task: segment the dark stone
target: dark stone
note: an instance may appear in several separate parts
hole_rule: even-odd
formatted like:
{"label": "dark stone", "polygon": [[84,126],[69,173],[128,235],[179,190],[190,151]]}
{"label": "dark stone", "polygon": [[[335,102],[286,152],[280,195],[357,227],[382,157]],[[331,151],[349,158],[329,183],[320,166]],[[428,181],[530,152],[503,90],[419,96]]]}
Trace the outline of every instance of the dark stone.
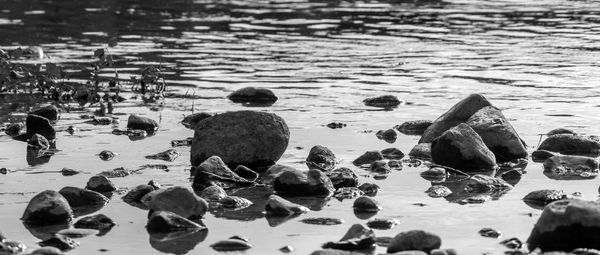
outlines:
{"label": "dark stone", "polygon": [[439,117],[426,129],[418,143],[430,143],[449,129],[459,124],[467,121],[471,116],[484,107],[491,106],[491,104],[483,95],[477,94],[472,94],[467,97],[456,104],[444,114]]}
{"label": "dark stone", "polygon": [[314,145],[311,149],[306,159],[306,163],[309,168],[315,168],[320,170],[329,171],[333,170],[337,166],[338,161],[336,157],[333,152],[326,147],[319,145]]}
{"label": "dark stone", "polygon": [[309,211],[309,209],[301,205],[291,202],[280,197],[276,195],[270,195],[266,203],[265,208],[266,214],[272,216],[286,216],[305,213]]}
{"label": "dark stone", "polygon": [[173,149],[169,149],[165,151],[155,154],[145,156],[145,158],[150,159],[162,160],[171,162],[173,161],[181,155],[177,150]]}
{"label": "dark stone", "polygon": [[35,250],[30,254],[33,255],[63,255],[64,253],[59,249],[55,247],[47,246],[49,247],[43,247]]}
{"label": "dark stone", "polygon": [[276,177],[280,174],[286,171],[298,171],[294,168],[289,166],[277,164],[271,166],[261,177],[259,180],[262,184],[268,185],[272,185]]}
{"label": "dark stone", "polygon": [[344,222],[342,219],[334,218],[323,217],[319,217],[317,218],[306,218],[301,220],[302,223],[314,225],[338,225],[343,223]]}
{"label": "dark stone", "polygon": [[160,191],[160,193],[156,194],[150,202],[149,207],[150,211],[167,211],[172,212],[189,219],[195,219],[200,218],[205,214],[208,209],[208,203],[203,199],[194,194],[193,192],[183,187],[175,186]]}
{"label": "dark stone", "polygon": [[330,196],[334,191],[333,185],[330,179],[322,172],[320,170],[312,169],[307,172],[303,172],[295,169],[293,170],[286,170],[278,175],[273,182],[273,188],[276,192],[290,195],[303,196]]}
{"label": "dark stone", "polygon": [[36,134],[40,134],[48,140],[50,141],[56,139],[56,132],[50,123],[49,119],[36,115],[31,114],[27,116],[26,123],[26,134],[27,138],[31,138]]}
{"label": "dark stone", "polygon": [[249,200],[242,197],[234,196],[227,196],[219,200],[220,205],[225,208],[236,209],[240,209],[245,208],[252,205],[253,203]]}
{"label": "dark stone", "polygon": [[368,98],[362,101],[367,106],[379,107],[388,108],[396,107],[402,103],[403,102],[396,97],[397,96],[390,95],[386,95],[382,96]]}
{"label": "dark stone", "polygon": [[205,240],[208,234],[208,230],[204,229],[200,230],[196,229],[186,230],[170,232],[155,232],[149,233],[149,242],[151,247],[162,253],[167,254],[187,254],[195,248],[197,244]]}
{"label": "dark stone", "polygon": [[149,118],[145,117],[139,116],[133,114],[131,115],[130,115],[128,119],[127,126],[128,129],[137,130],[141,130],[145,131],[149,134],[153,134],[157,131],[159,126],[157,122]]}
{"label": "dark stone", "polygon": [[96,214],[98,215],[87,216],[80,219],[73,225],[76,228],[90,229],[94,229],[99,230],[98,236],[102,236],[109,232],[116,223],[110,218],[103,214]]}
{"label": "dark stone", "polygon": [[363,196],[356,199],[353,204],[353,207],[355,211],[364,212],[377,212],[381,210],[382,210],[382,206],[374,199],[370,197],[364,196]]}
{"label": "dark stone", "polygon": [[425,171],[420,174],[422,178],[429,181],[436,182],[441,182],[445,180],[446,178],[446,171],[444,168],[440,167],[432,167]]}
{"label": "dark stone", "polygon": [[569,134],[576,135],[576,134],[573,130],[564,128],[557,128],[548,132],[546,135],[549,136],[560,134]]}
{"label": "dark stone", "polygon": [[92,176],[87,183],[86,188],[90,190],[95,191],[100,193],[111,192],[116,190],[116,188],[112,182],[105,176],[99,175],[95,175],[97,176]]}
{"label": "dark stone", "polygon": [[568,198],[565,192],[561,190],[555,190],[545,189],[543,190],[539,190],[533,191],[527,194],[523,199],[525,203],[537,209],[542,209],[549,203]]}
{"label": "dark stone", "polygon": [[391,171],[391,169],[387,163],[387,162],[380,160],[372,163],[369,170],[376,173],[385,174],[389,174]]}
{"label": "dark stone", "polygon": [[326,126],[329,128],[333,129],[337,129],[342,128],[347,126],[347,124],[341,123],[332,122],[332,123],[327,124]]}
{"label": "dark stone", "polygon": [[270,105],[276,102],[278,98],[272,91],[266,88],[246,87],[237,90],[228,95],[228,98],[232,101],[236,103],[244,103],[259,104],[263,104]]}
{"label": "dark stone", "polygon": [[395,129],[388,129],[386,130],[379,130],[376,134],[377,138],[381,140],[383,140],[389,143],[391,143],[395,142],[397,138],[397,133],[393,130]]}
{"label": "dark stone", "polygon": [[475,131],[466,124],[463,123],[446,131],[440,136],[433,140],[431,147],[432,161],[437,164],[471,172],[476,172],[487,171],[496,168],[496,162],[494,154],[486,147],[481,138]]}
{"label": "dark stone", "polygon": [[23,130],[25,126],[21,123],[14,123],[6,126],[5,133],[10,136],[13,137],[20,135]]}
{"label": "dark stone", "polygon": [[51,121],[58,121],[59,117],[59,111],[57,107],[53,105],[49,105],[35,110],[31,112],[28,113],[31,114],[43,117]]}
{"label": "dark stone", "polygon": [[386,219],[380,218],[376,218],[367,222],[367,226],[374,229],[388,230],[393,228],[400,223],[397,219],[392,219],[388,218]]}
{"label": "dark stone", "polygon": [[106,150],[102,150],[98,155],[101,160],[105,161],[109,161],[113,159],[117,155],[114,152]]}
{"label": "dark stone", "polygon": [[51,246],[59,249],[63,251],[71,250],[79,246],[79,243],[66,236],[60,235],[55,235],[55,236],[49,239],[39,242],[39,245],[43,247],[46,246]]}
{"label": "dark stone", "polygon": [[335,242],[330,242],[323,244],[322,248],[326,249],[353,250],[362,250],[369,249],[373,247],[375,243],[375,236],[374,231],[364,226],[361,224],[353,224],[343,237],[339,241]]}
{"label": "dark stone", "polygon": [[81,238],[89,236],[98,234],[99,232],[98,230],[88,229],[68,228],[70,229],[64,229],[58,232],[57,235],[60,235],[65,236],[71,238]]}
{"label": "dark stone", "polygon": [[64,176],[71,176],[76,175],[81,173],[83,172],[74,169],[68,168],[65,168],[61,169],[61,174]]}
{"label": "dark stone", "polygon": [[553,202],[547,205],[535,225],[527,241],[529,250],[534,250],[538,247],[542,251],[562,251],[569,252],[577,248],[600,249],[600,202],[596,201],[585,201],[577,199],[567,199]]}
{"label": "dark stone", "polygon": [[433,121],[427,120],[415,120],[413,121],[407,121],[401,124],[394,127],[397,130],[402,133],[406,135],[422,135],[429,126],[431,126],[432,122]]}
{"label": "dark stone", "polygon": [[46,150],[50,148],[50,144],[48,140],[43,136],[39,134],[34,134],[30,139],[28,142],[28,149],[42,150]]}
{"label": "dark stone", "polygon": [[596,139],[589,137],[582,136],[570,134],[558,134],[550,136],[546,139],[539,145],[538,150],[545,150],[553,152],[557,152],[562,154],[573,155],[577,155],[597,157],[600,156],[600,142]]}
{"label": "dark stone", "polygon": [[490,177],[486,175],[477,174],[472,176],[467,180],[465,181],[466,185],[465,190],[472,193],[480,193],[498,191],[504,191],[512,189],[513,187],[505,181],[499,178]]}
{"label": "dark stone", "polygon": [[403,251],[414,250],[419,250],[428,253],[435,249],[440,248],[441,244],[441,238],[437,235],[425,231],[419,230],[412,230],[410,231],[402,232],[395,236],[390,242],[388,246],[387,253],[391,253]]}
{"label": "dark stone", "polygon": [[599,161],[595,158],[584,156],[560,155],[556,155],[544,161],[543,165],[544,167],[544,174],[552,179],[565,180],[591,179],[596,177],[599,173]]}
{"label": "dark stone", "polygon": [[402,151],[396,148],[389,148],[382,150],[381,153],[385,159],[395,160],[399,160],[403,158],[405,155]]}
{"label": "dark stone", "polygon": [[367,195],[372,196],[376,195],[380,189],[380,188],[378,185],[370,183],[364,183],[357,187],[361,190]]}
{"label": "dark stone", "polygon": [[333,197],[341,201],[345,199],[354,199],[356,198],[364,195],[363,191],[355,187],[342,187],[335,190]]}
{"label": "dark stone", "polygon": [[537,150],[533,152],[532,151],[531,157],[532,155],[532,161],[537,162],[543,162],[548,159],[554,156],[558,155],[558,153],[550,152],[552,151],[542,150]]}
{"label": "dark stone", "polygon": [[384,158],[381,152],[377,151],[367,151],[352,162],[355,166],[369,165],[378,160],[383,160]]}
{"label": "dark stone", "polygon": [[227,196],[227,194],[225,190],[219,186],[211,186],[206,188],[202,191],[200,196],[205,199],[209,201],[218,201]]}
{"label": "dark stone", "polygon": [[68,186],[62,188],[59,192],[68,202],[71,207],[91,206],[98,205],[105,205],[109,200],[108,198],[100,193],[91,190],[83,189],[75,187]]}
{"label": "dark stone", "polygon": [[344,167],[333,170],[333,171],[328,174],[328,175],[335,189],[338,189],[344,187],[357,187],[358,185],[358,176],[351,169]]}
{"label": "dark stone", "polygon": [[21,219],[28,224],[35,225],[50,225],[71,222],[73,218],[73,212],[67,200],[58,192],[50,190],[46,190],[38,194],[32,198],[27,206]]}
{"label": "dark stone", "polygon": [[252,182],[256,181],[259,176],[259,174],[251,169],[247,167],[242,165],[238,165],[233,171],[234,173],[250,182]]}
{"label": "dark stone", "polygon": [[192,166],[197,166],[211,156],[219,156],[227,165],[232,166],[243,165],[255,169],[258,167],[264,167],[272,165],[282,156],[286,149],[289,141],[289,130],[284,120],[275,114],[262,112],[250,111],[239,111],[220,114],[213,117],[202,120],[195,127],[195,133],[191,149],[191,162]]}
{"label": "dark stone", "polygon": [[212,156],[193,169],[192,173],[194,175],[193,187],[197,190],[203,190],[208,187],[213,186],[219,186],[225,189],[251,186],[255,183],[241,177],[234,172],[217,156]]}
{"label": "dark stone", "polygon": [[214,115],[209,113],[203,112],[199,112],[201,113],[196,113],[189,115],[185,116],[181,123],[187,128],[190,129],[194,129],[194,127],[196,124],[204,119],[214,116]]}
{"label": "dark stone", "polygon": [[506,162],[521,158],[527,158],[528,154],[525,146],[521,139],[506,118],[498,108],[492,106],[488,106],[481,109],[474,114],[467,120],[466,124],[470,126],[481,138],[486,146],[494,153],[497,161],[502,162]]}
{"label": "dark stone", "polygon": [[414,146],[409,153],[410,158],[411,157],[425,159],[431,159],[431,143],[421,143]]}
{"label": "dark stone", "polygon": [[142,198],[147,194],[158,189],[150,185],[146,184],[142,184],[137,186],[130,190],[122,197],[123,201],[129,204],[136,203],[140,203]]}
{"label": "dark stone", "polygon": [[479,230],[479,234],[484,237],[497,238],[498,238],[502,235],[501,232],[498,231],[494,229],[490,228],[481,228],[483,229]]}
{"label": "dark stone", "polygon": [[206,228],[192,221],[178,215],[174,213],[166,211],[154,211],[149,217],[148,222],[146,226],[147,230],[152,233],[159,232],[169,232],[186,230],[197,229],[204,229]]}
{"label": "dark stone", "polygon": [[230,239],[226,240],[218,241],[218,242],[211,245],[210,245],[214,250],[221,251],[243,251],[252,248],[251,244],[245,241],[237,239]]}

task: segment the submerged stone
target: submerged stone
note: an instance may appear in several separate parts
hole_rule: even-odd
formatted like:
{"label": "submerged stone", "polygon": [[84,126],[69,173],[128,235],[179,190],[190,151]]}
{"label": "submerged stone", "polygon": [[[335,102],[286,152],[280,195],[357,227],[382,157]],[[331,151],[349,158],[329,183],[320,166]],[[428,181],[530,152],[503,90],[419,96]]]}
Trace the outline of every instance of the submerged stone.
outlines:
{"label": "submerged stone", "polygon": [[376,137],[381,140],[383,140],[389,143],[391,143],[395,142],[397,138],[397,133],[393,130],[395,129],[388,129],[386,130],[380,130],[376,133]]}
{"label": "submerged stone", "polygon": [[192,175],[194,175],[193,186],[195,190],[203,190],[208,187],[213,186],[219,186],[225,189],[232,188],[244,187],[253,185],[254,183],[246,179],[241,177],[230,169],[218,156],[212,156],[193,169]]}
{"label": "submerged stone", "polygon": [[78,188],[76,187],[68,186],[62,188],[59,192],[68,202],[71,207],[89,206],[100,205],[105,205],[109,200],[108,198],[100,193],[90,190]]}
{"label": "submerged stone", "polygon": [[307,172],[303,172],[298,170],[292,170],[288,169],[277,175],[273,182],[273,188],[276,192],[290,195],[303,196],[329,196],[334,192],[334,188],[330,179],[322,172],[320,170],[312,169]]}
{"label": "submerged stone", "polygon": [[386,159],[393,160],[398,160],[402,159],[405,155],[402,151],[396,148],[388,148],[381,151],[382,156]]}
{"label": "submerged stone", "polygon": [[302,223],[314,225],[336,225],[343,224],[344,221],[342,219],[325,217],[319,217],[315,218],[306,218],[301,220]]}
{"label": "submerged stone", "polygon": [[173,161],[181,155],[177,150],[173,149],[169,149],[169,150],[155,154],[145,156],[145,158],[150,159],[162,160],[171,162]]}
{"label": "submerged stone", "polygon": [[55,247],[61,250],[62,251],[66,251],[71,250],[75,248],[80,245],[79,242],[75,241],[68,237],[63,235],[58,235],[58,234],[53,237],[49,239],[43,241],[38,243],[41,246],[50,246]]}
{"label": "submerged stone", "polygon": [[367,222],[367,226],[371,228],[384,230],[388,230],[393,228],[400,223],[397,219],[385,218],[376,218]]}
{"label": "submerged stone", "polygon": [[200,218],[205,214],[208,209],[208,203],[203,199],[194,194],[193,192],[183,187],[175,186],[163,190],[154,196],[149,205],[149,209],[152,211],[167,211],[172,212],[189,219],[195,219]]}
{"label": "submerged stone", "polygon": [[544,190],[539,190],[533,191],[527,194],[523,199],[526,204],[530,205],[535,208],[539,209],[543,209],[543,207],[552,202],[559,200],[566,199],[567,195],[563,190],[558,190],[542,189]]}
{"label": "submerged stone", "polygon": [[354,210],[360,212],[376,212],[381,211],[383,207],[374,199],[370,197],[364,196],[358,198],[354,201],[353,206]]}
{"label": "submerged stone", "polygon": [[556,155],[545,160],[543,164],[544,168],[544,173],[555,179],[588,179],[595,178],[599,172],[599,161],[595,158],[585,156],[563,155]]}
{"label": "submerged stone", "polygon": [[116,224],[112,219],[107,216],[103,214],[95,214],[97,215],[87,216],[80,219],[73,225],[76,228],[95,229],[100,231],[99,235],[102,235],[108,232],[112,227],[116,225]]}
{"label": "submerged stone", "polygon": [[116,188],[112,182],[105,176],[99,175],[95,175],[97,176],[92,176],[87,183],[86,188],[100,193],[116,191]]}
{"label": "submerged stone", "polygon": [[237,239],[229,239],[225,240],[219,241],[211,245],[210,245],[214,250],[221,251],[243,251],[252,248],[252,245],[246,241]]}
{"label": "submerged stone", "polygon": [[236,196],[228,196],[219,200],[219,204],[220,202],[222,206],[226,208],[238,209],[245,208],[252,205],[254,203],[249,200],[245,198]]}
{"label": "submerged stone", "polygon": [[154,211],[149,217],[148,222],[146,226],[147,230],[152,233],[161,232],[169,232],[186,230],[195,229],[206,229],[197,223],[180,216],[174,213],[166,211]]}

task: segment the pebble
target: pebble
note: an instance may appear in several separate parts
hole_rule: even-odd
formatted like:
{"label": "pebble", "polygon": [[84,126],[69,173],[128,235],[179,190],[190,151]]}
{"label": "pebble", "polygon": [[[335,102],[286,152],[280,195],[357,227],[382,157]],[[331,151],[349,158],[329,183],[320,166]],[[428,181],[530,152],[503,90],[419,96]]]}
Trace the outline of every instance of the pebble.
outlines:
{"label": "pebble", "polygon": [[367,226],[371,228],[384,230],[388,230],[393,228],[399,224],[399,221],[396,219],[390,219],[376,218],[367,222]]}
{"label": "pebble", "polygon": [[446,197],[452,194],[452,192],[448,187],[441,185],[436,185],[429,187],[426,192],[430,197],[437,198],[442,197]]}
{"label": "pebble", "polygon": [[229,240],[225,240],[219,241],[211,245],[210,245],[214,250],[221,251],[243,251],[252,248],[252,245],[247,242],[241,240],[235,239],[227,239]]}
{"label": "pebble", "polygon": [[295,250],[294,249],[292,246],[288,245],[285,246],[279,249],[281,252],[285,253],[289,253]]}
{"label": "pebble", "polygon": [[306,218],[301,220],[302,223],[314,225],[338,225],[344,223],[344,220],[336,218],[320,217],[316,217],[318,218]]}
{"label": "pebble", "polygon": [[106,150],[104,150],[99,153],[99,157],[101,160],[108,161],[112,160],[117,155],[114,152]]}
{"label": "pebble", "polygon": [[479,234],[484,237],[497,238],[498,238],[502,235],[501,232],[498,231],[491,228],[484,228],[480,230],[479,229]]}

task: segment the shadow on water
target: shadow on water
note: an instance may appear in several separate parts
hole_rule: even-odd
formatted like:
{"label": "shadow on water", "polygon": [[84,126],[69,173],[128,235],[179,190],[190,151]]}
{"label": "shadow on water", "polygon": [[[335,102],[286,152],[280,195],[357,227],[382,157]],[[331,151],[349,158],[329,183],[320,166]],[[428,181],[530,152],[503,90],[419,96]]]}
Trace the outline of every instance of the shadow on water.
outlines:
{"label": "shadow on water", "polygon": [[158,251],[165,253],[172,254],[185,254],[189,252],[195,248],[198,243],[203,242],[206,238],[208,234],[207,228],[202,230],[198,230],[178,231],[166,233],[149,233],[149,242],[152,247]]}

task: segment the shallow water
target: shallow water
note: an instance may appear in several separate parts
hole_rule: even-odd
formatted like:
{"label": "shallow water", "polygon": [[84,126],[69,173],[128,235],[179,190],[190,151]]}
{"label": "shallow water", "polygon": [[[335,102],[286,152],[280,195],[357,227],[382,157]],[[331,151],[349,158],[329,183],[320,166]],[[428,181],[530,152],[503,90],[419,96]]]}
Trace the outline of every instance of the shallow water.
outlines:
{"label": "shallow water", "polygon": [[[124,136],[111,135],[112,126],[94,126],[80,123],[79,112],[63,113],[59,128],[74,125],[80,130],[73,136],[65,132],[58,133],[57,152],[47,163],[32,165],[27,161],[26,144],[0,134],[0,166],[19,171],[0,176],[0,224],[2,232],[11,240],[19,240],[34,248],[39,240],[22,225],[19,219],[29,199],[42,190],[74,186],[83,187],[92,174],[122,166],[133,169],[146,164],[168,164],[170,171],[146,170],[140,174],[112,180],[118,187],[129,188],[153,179],[164,185],[189,186],[189,147],[176,147],[183,155],[172,164],[143,158],[170,148],[170,141],[192,136],[193,132],[180,125],[182,117],[194,111],[222,112],[247,108],[224,98],[233,90],[246,86],[259,86],[271,88],[281,98],[273,106],[252,108],[276,113],[285,119],[291,130],[290,145],[279,163],[305,169],[303,162],[312,146],[318,144],[328,146],[346,166],[365,151],[396,147],[407,153],[420,137],[401,135],[393,145],[377,139],[373,131],[390,128],[407,120],[434,119],[459,100],[472,93],[482,93],[509,118],[512,124],[533,151],[541,134],[558,127],[566,127],[585,134],[598,134],[600,95],[598,71],[600,27],[600,6],[592,1],[364,1],[155,1],[3,1],[0,5],[0,44],[5,50],[20,46],[41,46],[48,57],[38,62],[55,62],[66,68],[76,82],[87,79],[87,73],[81,70],[93,61],[93,49],[105,46],[109,38],[118,37],[119,45],[109,51],[115,56],[120,79],[128,80],[147,65],[157,65],[167,74],[168,90],[164,105],[149,104],[133,99],[117,105],[116,112],[141,114],[160,121],[161,127],[155,136],[132,142]],[[376,217],[392,217],[400,219],[400,225],[389,231],[375,230],[377,236],[391,236],[406,230],[421,229],[440,234],[443,248],[455,248],[462,254],[503,254],[506,249],[497,243],[501,240],[479,237],[478,229],[492,227],[504,233],[501,239],[513,237],[526,240],[541,211],[528,207],[521,199],[530,191],[540,189],[561,189],[568,193],[581,192],[586,199],[596,200],[598,193],[596,180],[560,181],[545,177],[540,164],[530,162],[522,179],[513,189],[499,199],[482,204],[462,205],[428,197],[424,191],[432,184],[418,176],[426,167],[406,167],[401,171],[393,171],[386,180],[375,180],[361,169],[361,182],[374,182],[383,188],[375,198],[385,207]],[[313,211],[273,227],[258,210],[223,214],[214,212],[206,215],[207,235],[194,237],[200,241],[189,254],[216,254],[208,245],[233,235],[246,235],[254,246],[244,254],[278,254],[281,246],[290,245],[295,248],[294,254],[308,254],[327,241],[338,240],[353,223],[367,223],[353,214],[351,201],[304,201]],[[79,239],[82,245],[68,254],[144,254],[183,253],[150,241],[145,228],[146,212],[122,202],[118,194],[100,211],[119,223],[105,236]],[[363,106],[363,98],[392,93],[406,102],[391,112]],[[316,226],[300,223],[301,218],[328,216],[343,218],[346,223],[336,226]],[[52,172],[65,167],[79,169],[90,173],[67,177]],[[108,149],[119,154],[113,161],[103,162],[95,154]],[[323,126],[333,121],[346,123],[348,127],[333,130]],[[2,121],[15,117],[6,115],[7,103],[2,103]],[[122,115],[118,127],[125,128],[127,115]],[[103,76],[113,77],[113,69],[107,69]]]}

